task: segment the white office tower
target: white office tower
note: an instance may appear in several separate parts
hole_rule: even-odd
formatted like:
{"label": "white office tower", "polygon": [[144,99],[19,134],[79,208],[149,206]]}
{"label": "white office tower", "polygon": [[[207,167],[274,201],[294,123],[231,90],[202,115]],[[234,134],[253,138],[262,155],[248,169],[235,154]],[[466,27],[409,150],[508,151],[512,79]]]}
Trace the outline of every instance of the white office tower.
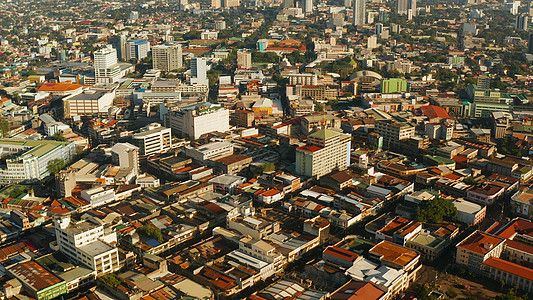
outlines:
{"label": "white office tower", "polygon": [[172,142],[171,129],[163,127],[158,123],[152,123],[142,128],[141,128],[140,132],[133,135],[133,142],[140,150],[140,154],[144,156],[148,156],[169,151],[172,147]]}
{"label": "white office tower", "polygon": [[178,69],[182,68],[183,63],[182,60],[182,48],[180,44],[164,44],[152,47],[152,54],[153,68],[162,71],[167,72]]}
{"label": "white office tower", "polygon": [[521,14],[523,15],[518,15],[516,18],[515,27],[514,25],[515,30],[520,31],[524,31],[528,30],[528,22],[529,16],[525,14]]}
{"label": "white office tower", "polygon": [[204,58],[193,58],[191,61],[190,65],[191,71],[191,84],[194,85],[203,85],[208,86],[207,69],[207,60]]}
{"label": "white office tower", "polygon": [[353,0],[353,25],[355,26],[362,25],[366,24],[366,0]]}
{"label": "white office tower", "polygon": [[412,18],[413,17],[417,16],[417,0],[410,0],[410,4],[409,9],[411,9],[412,14]]}
{"label": "white office tower", "polygon": [[313,0],[303,0],[303,9],[304,13],[311,13],[313,10]]}
{"label": "white office tower", "polygon": [[107,47],[97,50],[94,55],[95,80],[97,84],[104,84],[117,82],[121,77],[120,67],[118,63],[117,56],[117,50],[111,47],[111,45],[107,45]]}
{"label": "white office tower", "polygon": [[237,64],[238,68],[245,69],[250,69],[252,66],[252,53],[245,50],[239,50],[237,53]]}
{"label": "white office tower", "polygon": [[229,110],[223,108],[220,104],[204,103],[200,103],[181,108],[181,110],[170,112],[168,122],[174,133],[182,137],[188,137],[193,139],[197,139],[204,134],[214,132],[224,132],[229,130]]}
{"label": "white office tower", "polygon": [[512,1],[508,4],[509,6],[509,10],[512,15],[517,15],[519,11],[519,8],[521,4],[521,1],[520,1],[514,0],[516,1]]}

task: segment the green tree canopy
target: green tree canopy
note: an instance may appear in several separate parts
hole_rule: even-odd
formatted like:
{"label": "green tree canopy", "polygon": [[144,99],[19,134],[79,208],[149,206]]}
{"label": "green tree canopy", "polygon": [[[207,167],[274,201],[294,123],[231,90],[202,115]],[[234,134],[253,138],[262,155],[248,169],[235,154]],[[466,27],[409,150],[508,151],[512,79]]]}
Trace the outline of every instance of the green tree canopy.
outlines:
{"label": "green tree canopy", "polygon": [[65,162],[61,159],[55,159],[48,162],[47,168],[51,175],[57,173],[65,167]]}
{"label": "green tree canopy", "polygon": [[439,223],[445,220],[452,220],[457,214],[457,210],[453,203],[445,199],[438,197],[433,200],[427,201],[423,201],[420,206],[416,213],[415,219],[418,221],[423,222]]}
{"label": "green tree canopy", "polygon": [[60,131],[56,132],[56,133],[52,135],[52,139],[58,141],[65,142],[66,140],[67,139],[63,136],[63,132],[61,131]]}
{"label": "green tree canopy", "polygon": [[143,236],[152,238],[156,240],[161,243],[163,243],[164,239],[161,230],[151,224],[146,224],[136,230],[138,233]]}

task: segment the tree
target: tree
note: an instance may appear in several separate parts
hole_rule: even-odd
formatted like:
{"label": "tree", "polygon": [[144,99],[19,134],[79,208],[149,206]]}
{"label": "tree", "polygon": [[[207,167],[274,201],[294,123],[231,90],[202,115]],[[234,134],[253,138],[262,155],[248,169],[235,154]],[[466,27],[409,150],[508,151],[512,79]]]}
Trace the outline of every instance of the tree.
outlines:
{"label": "tree", "polygon": [[470,185],[476,185],[477,183],[473,177],[471,176],[469,176],[464,179],[463,180],[464,183]]}
{"label": "tree", "polygon": [[146,224],[136,230],[138,233],[143,236],[152,238],[156,240],[160,243],[164,243],[164,239],[162,233],[160,229],[151,224]]}
{"label": "tree", "polygon": [[262,171],[265,172],[271,172],[276,170],[276,166],[272,163],[266,163],[262,165]]}
{"label": "tree", "polygon": [[508,293],[505,294],[501,294],[495,297],[495,300],[521,300],[525,299],[516,295],[514,289],[511,289]]}
{"label": "tree", "polygon": [[55,159],[48,162],[47,168],[50,174],[54,174],[57,173],[65,167],[65,162],[61,159]]}
{"label": "tree", "polygon": [[420,205],[420,207],[417,211],[415,217],[416,221],[424,222],[439,223],[446,219],[447,220],[452,220],[457,214],[457,210],[453,203],[445,199],[437,197],[433,200],[427,201],[423,201]]}
{"label": "tree", "polygon": [[57,132],[52,135],[52,139],[56,141],[58,141],[65,142],[66,140],[67,139],[63,136],[63,132],[61,131],[59,131]]}
{"label": "tree", "polygon": [[115,288],[116,288],[120,285],[125,282],[124,279],[121,278],[112,273],[108,273],[98,278],[102,281],[102,282],[108,286]]}

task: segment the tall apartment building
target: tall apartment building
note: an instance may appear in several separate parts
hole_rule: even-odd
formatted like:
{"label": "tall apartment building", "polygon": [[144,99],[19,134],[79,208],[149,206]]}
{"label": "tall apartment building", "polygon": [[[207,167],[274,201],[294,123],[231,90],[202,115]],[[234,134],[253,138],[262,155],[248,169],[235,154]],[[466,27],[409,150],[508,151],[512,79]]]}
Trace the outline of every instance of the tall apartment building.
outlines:
{"label": "tall apartment building", "polygon": [[224,132],[229,130],[229,110],[225,109],[219,104],[214,104],[205,102],[181,108],[181,110],[172,112],[169,114],[168,121],[169,126],[174,130],[176,134],[182,137],[187,137],[195,139],[198,139],[201,135],[212,132]]}
{"label": "tall apartment building", "polygon": [[527,31],[528,29],[528,21],[530,17],[529,16],[525,14],[520,14],[522,15],[517,15],[514,28],[518,31]]}
{"label": "tall apartment building", "polygon": [[127,60],[133,59],[134,58],[138,60],[140,60],[148,56],[148,54],[150,51],[150,43],[146,40],[128,40],[126,44],[126,56]]}
{"label": "tall apartment building", "polygon": [[396,147],[400,147],[402,141],[409,140],[415,136],[415,127],[412,125],[407,123],[397,122],[390,120],[380,120],[375,122],[375,127],[374,132],[382,136],[383,140],[384,148],[389,149]]}
{"label": "tall apartment building", "polygon": [[214,9],[218,9],[222,7],[222,0],[211,0],[211,8]]}
{"label": "tall apartment building", "polygon": [[355,26],[362,25],[366,24],[366,0],[353,0],[353,25]]}
{"label": "tall apartment building", "polygon": [[417,12],[417,0],[398,0],[397,3],[397,14],[402,15],[407,15],[410,19],[415,16],[416,16]]}
{"label": "tall apartment building", "polygon": [[310,177],[315,176],[318,178],[336,169],[342,170],[348,168],[350,160],[351,140],[350,136],[339,132],[328,129],[322,129],[308,136],[307,144],[296,149],[296,173]]}
{"label": "tall apartment building", "polygon": [[306,13],[311,13],[313,10],[313,0],[303,0],[303,12]]}
{"label": "tall apartment building", "polygon": [[225,8],[229,8],[236,7],[240,6],[240,0],[222,0],[224,9]]}
{"label": "tall apartment building", "polygon": [[104,84],[117,82],[121,77],[121,73],[120,66],[117,60],[117,50],[108,45],[108,47],[100,49],[94,52],[94,59],[95,79],[96,83],[100,83]]}
{"label": "tall apartment building", "polygon": [[48,167],[49,162],[56,159],[61,159],[66,163],[70,161],[75,154],[75,144],[68,142],[61,142],[49,140],[30,140],[8,139],[0,139],[0,154],[7,156],[4,166],[0,166],[0,184],[12,184],[24,181],[30,181],[43,179],[50,174]]}
{"label": "tall apartment building", "polygon": [[231,118],[231,123],[236,126],[246,128],[252,127],[255,119],[255,114],[253,111],[249,110],[235,110],[235,112]]}
{"label": "tall apartment building", "polygon": [[139,168],[139,148],[129,143],[116,143],[111,149],[112,158],[115,164],[118,164],[121,169],[133,170],[135,175],[139,174],[138,170]]}
{"label": "tall apartment building", "polygon": [[108,37],[108,41],[110,45],[112,45],[113,48],[117,50],[117,58],[122,61],[126,61],[127,60],[126,55],[126,49],[127,39],[126,35],[122,34],[121,35],[117,35]]}
{"label": "tall apartment building", "polygon": [[208,86],[209,82],[207,76],[207,62],[205,58],[193,58],[190,65],[191,71],[191,84],[196,85],[203,85]]}
{"label": "tall apartment building", "polygon": [[140,149],[140,154],[144,156],[148,156],[169,151],[172,146],[172,142],[171,129],[164,127],[157,123],[152,123],[140,129],[140,132],[133,135],[133,143]]}
{"label": "tall apartment building", "polygon": [[182,68],[183,63],[182,60],[182,48],[180,44],[168,44],[158,45],[152,47],[152,54],[153,68],[166,72]]}
{"label": "tall apartment building", "polygon": [[54,220],[57,244],[61,252],[71,259],[88,267],[95,271],[97,276],[118,271],[120,266],[117,246],[112,246],[108,243],[117,241],[116,233],[105,236],[103,224],[95,224],[86,220],[76,221],[70,218],[70,216],[65,216]]}
{"label": "tall apartment building", "polygon": [[252,56],[251,52],[246,51],[242,50],[239,50],[237,53],[237,64],[238,68],[246,69],[250,69],[252,66]]}

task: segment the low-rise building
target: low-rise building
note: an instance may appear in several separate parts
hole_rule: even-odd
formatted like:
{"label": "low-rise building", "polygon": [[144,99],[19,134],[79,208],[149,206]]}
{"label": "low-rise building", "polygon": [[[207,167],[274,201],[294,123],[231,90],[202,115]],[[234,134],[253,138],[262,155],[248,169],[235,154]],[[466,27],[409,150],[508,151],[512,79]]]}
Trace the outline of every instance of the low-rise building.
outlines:
{"label": "low-rise building", "polygon": [[475,203],[462,199],[458,199],[452,202],[457,209],[457,213],[456,220],[463,223],[470,225],[475,225],[484,220],[486,213],[486,206]]}
{"label": "low-rise building", "polygon": [[475,272],[482,272],[482,263],[491,257],[500,257],[504,247],[505,239],[479,231],[475,231],[457,245],[456,263],[464,266]]}
{"label": "low-rise building", "polygon": [[55,298],[63,294],[67,293],[67,286],[65,281],[47,270],[35,261],[28,261],[17,264],[7,270],[9,275],[17,279],[22,283],[24,290],[28,292],[30,295],[38,300],[46,300]]}

